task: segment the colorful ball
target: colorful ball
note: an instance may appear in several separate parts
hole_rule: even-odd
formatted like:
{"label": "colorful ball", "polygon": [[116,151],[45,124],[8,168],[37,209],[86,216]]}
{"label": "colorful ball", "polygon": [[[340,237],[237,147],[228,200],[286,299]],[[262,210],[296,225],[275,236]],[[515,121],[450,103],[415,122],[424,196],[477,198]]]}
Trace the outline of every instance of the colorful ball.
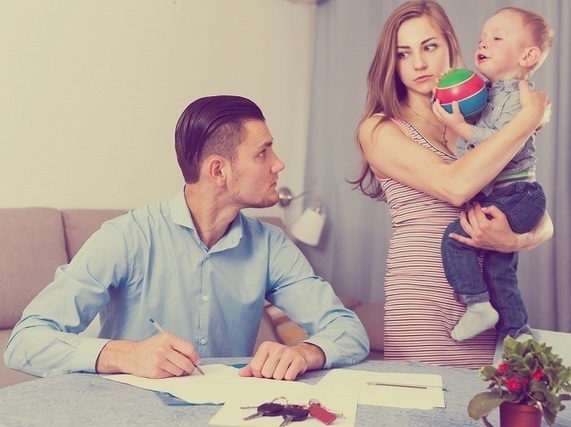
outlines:
{"label": "colorful ball", "polygon": [[455,69],[445,74],[438,84],[434,96],[439,100],[442,107],[451,114],[452,112],[452,101],[458,101],[460,110],[464,117],[468,118],[473,116],[480,112],[485,106],[487,99],[487,88],[485,82],[479,75],[472,71],[467,69]]}

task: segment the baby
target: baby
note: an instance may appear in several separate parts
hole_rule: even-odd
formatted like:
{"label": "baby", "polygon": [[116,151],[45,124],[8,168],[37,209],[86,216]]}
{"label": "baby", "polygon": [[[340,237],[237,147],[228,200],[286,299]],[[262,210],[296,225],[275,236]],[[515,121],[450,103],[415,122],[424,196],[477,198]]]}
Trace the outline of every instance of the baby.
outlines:
{"label": "baby", "polygon": [[[486,21],[481,32],[474,62],[479,72],[489,80],[488,102],[473,125],[466,122],[456,106],[453,113],[449,114],[436,102],[433,109],[441,121],[459,135],[457,150],[458,158],[491,136],[512,119],[520,109],[518,82],[529,79],[545,60],[553,41],[553,31],[541,16],[530,11],[513,7],[507,7],[499,10]],[[445,231],[442,243],[442,258],[446,277],[454,289],[457,300],[468,305],[466,312],[451,332],[452,339],[459,341],[469,339],[494,326],[502,339],[507,335],[523,340],[531,337],[531,329],[527,322],[527,314],[518,285],[516,273],[519,254],[487,251],[467,246],[449,237],[450,232],[467,236],[457,219]],[[534,228],[545,214],[546,200],[542,187],[535,179],[535,133],[525,143],[498,176],[473,199],[483,206],[495,205],[505,214],[513,231],[517,233],[525,233]],[[479,254],[483,254],[483,271],[478,262]]]}

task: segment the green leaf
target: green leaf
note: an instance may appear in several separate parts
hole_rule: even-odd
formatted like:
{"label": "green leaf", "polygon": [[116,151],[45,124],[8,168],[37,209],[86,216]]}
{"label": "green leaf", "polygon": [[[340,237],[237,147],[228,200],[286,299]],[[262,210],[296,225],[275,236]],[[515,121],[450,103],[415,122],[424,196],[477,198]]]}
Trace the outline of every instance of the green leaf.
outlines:
{"label": "green leaf", "polygon": [[484,380],[488,380],[492,378],[496,375],[496,368],[493,366],[488,365],[480,369],[480,375]]}
{"label": "green leaf", "polygon": [[477,420],[483,417],[488,415],[491,411],[499,407],[504,400],[505,399],[501,398],[497,392],[491,391],[493,392],[483,392],[478,394],[473,397],[469,403],[468,408],[468,414],[472,419]]}
{"label": "green leaf", "polygon": [[547,407],[543,407],[542,409],[543,415],[548,424],[551,425],[555,422],[556,415],[556,411],[552,411],[551,409]]}

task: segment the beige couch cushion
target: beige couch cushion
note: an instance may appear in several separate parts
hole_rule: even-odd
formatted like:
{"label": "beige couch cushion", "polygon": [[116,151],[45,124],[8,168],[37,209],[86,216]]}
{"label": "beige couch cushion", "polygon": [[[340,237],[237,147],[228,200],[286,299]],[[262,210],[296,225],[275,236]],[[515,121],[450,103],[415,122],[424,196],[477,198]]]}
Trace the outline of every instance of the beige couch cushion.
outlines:
{"label": "beige couch cushion", "polygon": [[58,210],[49,208],[15,208],[13,209],[0,209],[0,329],[12,328],[21,317],[23,310],[34,297],[48,284],[53,281],[55,270],[59,266],[67,263],[61,214]]}
{"label": "beige couch cushion", "polygon": [[102,223],[108,220],[124,214],[128,211],[125,210],[85,209],[69,209],[62,210],[62,214],[65,231],[66,248],[69,260],[71,260],[91,235],[101,227]]}

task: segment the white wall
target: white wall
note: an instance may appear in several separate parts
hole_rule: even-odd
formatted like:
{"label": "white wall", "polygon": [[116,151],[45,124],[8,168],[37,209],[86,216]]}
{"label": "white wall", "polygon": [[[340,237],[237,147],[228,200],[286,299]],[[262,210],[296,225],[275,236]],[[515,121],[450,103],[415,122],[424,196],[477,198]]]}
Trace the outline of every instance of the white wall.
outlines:
{"label": "white wall", "polygon": [[[46,206],[60,208],[128,208],[171,197],[183,184],[174,153],[173,138],[174,126],[182,110],[197,97],[225,93],[247,96],[262,108],[275,141],[275,150],[286,164],[278,185],[287,185],[296,193],[302,190],[307,133],[315,8],[284,0],[6,0],[0,3],[0,207]],[[282,213],[275,207],[263,213]]]}

